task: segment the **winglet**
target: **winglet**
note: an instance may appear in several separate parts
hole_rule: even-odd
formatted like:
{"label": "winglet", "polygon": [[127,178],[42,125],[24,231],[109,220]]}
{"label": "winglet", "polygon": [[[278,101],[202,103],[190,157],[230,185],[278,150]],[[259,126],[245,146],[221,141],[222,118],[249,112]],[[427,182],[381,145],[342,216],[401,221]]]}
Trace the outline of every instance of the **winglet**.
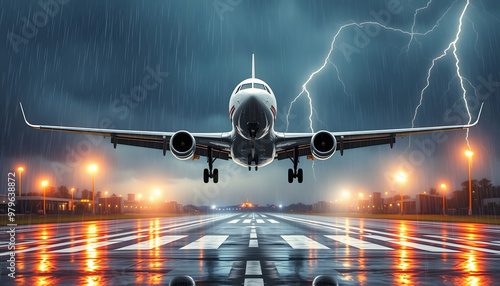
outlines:
{"label": "winglet", "polygon": [[482,111],[484,103],[483,101],[481,104],[481,105],[479,113],[475,122],[474,123],[469,125],[469,127],[473,127],[474,126],[478,123],[481,116]]}
{"label": "winglet", "polygon": [[255,65],[254,58],[254,54],[252,54],[252,78],[255,78]]}
{"label": "winglet", "polygon": [[20,108],[25,121],[27,125],[33,128],[39,129],[41,127],[33,125],[28,122],[26,118],[25,111],[24,113],[23,107],[21,102],[19,102]]}

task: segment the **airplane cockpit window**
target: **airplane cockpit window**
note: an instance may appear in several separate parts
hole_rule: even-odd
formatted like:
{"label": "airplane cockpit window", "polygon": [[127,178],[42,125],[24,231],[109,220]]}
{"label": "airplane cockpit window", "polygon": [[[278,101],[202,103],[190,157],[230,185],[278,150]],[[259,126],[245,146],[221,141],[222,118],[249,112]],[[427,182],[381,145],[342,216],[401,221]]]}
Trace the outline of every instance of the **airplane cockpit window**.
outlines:
{"label": "airplane cockpit window", "polygon": [[258,83],[254,83],[254,88],[265,90],[265,88],[263,84]]}
{"label": "airplane cockpit window", "polygon": [[243,84],[241,88],[241,90],[245,89],[252,88],[252,83],[245,83],[247,84]]}

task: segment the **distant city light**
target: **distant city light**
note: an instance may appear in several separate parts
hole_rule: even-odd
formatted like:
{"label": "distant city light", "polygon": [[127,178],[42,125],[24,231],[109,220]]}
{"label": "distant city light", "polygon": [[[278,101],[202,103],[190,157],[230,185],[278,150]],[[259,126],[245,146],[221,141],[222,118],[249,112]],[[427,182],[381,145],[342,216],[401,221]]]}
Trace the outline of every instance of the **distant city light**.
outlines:
{"label": "distant city light", "polygon": [[342,196],[345,198],[348,198],[350,195],[349,191],[346,190],[342,192]]}
{"label": "distant city light", "polygon": [[212,210],[215,210],[216,208],[215,204],[214,206],[213,204],[211,207]]}
{"label": "distant city light", "polygon": [[282,208],[282,204],[281,205],[280,203],[279,208]]}

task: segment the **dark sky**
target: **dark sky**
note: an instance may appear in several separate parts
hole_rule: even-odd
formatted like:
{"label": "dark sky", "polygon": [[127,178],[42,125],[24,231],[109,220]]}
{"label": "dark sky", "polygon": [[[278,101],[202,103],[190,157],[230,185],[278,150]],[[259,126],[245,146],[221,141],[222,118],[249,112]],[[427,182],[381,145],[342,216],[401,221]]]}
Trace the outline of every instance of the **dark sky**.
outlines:
{"label": "dark sky", "polygon": [[[411,31],[415,10],[425,6],[429,1],[262,1],[230,0],[204,1],[54,0],[55,5],[43,7],[36,1],[1,1],[0,32],[6,41],[0,48],[0,92],[4,100],[0,117],[1,135],[1,184],[6,185],[7,172],[23,164],[23,190],[41,191],[40,180],[47,177],[53,186],[90,188],[90,176],[85,168],[92,162],[100,164],[95,188],[118,194],[141,193],[148,197],[156,187],[162,190],[164,199],[197,204],[234,204],[249,199],[257,204],[307,202],[337,199],[344,189],[352,193],[399,190],[393,179],[395,172],[406,170],[409,179],[405,186],[406,192],[414,194],[446,182],[451,190],[459,189],[467,174],[465,131],[451,132],[440,138],[424,135],[414,136],[408,149],[409,138],[399,139],[393,149],[385,146],[346,151],[342,158],[338,152],[329,161],[315,161],[315,178],[311,160],[301,160],[305,175],[303,184],[288,184],[286,173],[292,162],[281,161],[251,172],[231,162],[215,161],[221,173],[220,184],[202,184],[202,173],[207,161],[178,161],[170,154],[163,158],[161,150],[119,146],[114,150],[108,139],[81,135],[34,130],[25,125],[17,103],[22,101],[30,122],[38,124],[99,127],[104,121],[119,129],[206,132],[229,131],[228,103],[231,92],[238,83],[251,75],[251,53],[256,56],[256,76],[269,84],[276,95],[278,103],[277,131],[285,131],[288,107],[312,72],[322,66],[334,36],[343,25],[355,22],[378,21],[397,29]],[[468,1],[434,1],[418,13],[413,32],[424,33],[439,24],[427,35],[416,35],[407,50],[410,35],[368,25],[344,28],[338,36],[328,64],[308,84],[315,111],[313,118],[314,130],[341,131],[411,127],[414,109],[418,104],[432,60],[440,55],[456,37],[460,16]],[[462,21],[462,32],[455,46],[472,120],[478,115],[478,101],[485,101],[481,122],[469,134],[474,153],[473,178],[487,177],[500,186],[499,112],[500,67],[500,3],[495,0],[471,0]],[[452,48],[445,57],[436,62],[414,126],[465,124],[468,120]],[[304,95],[292,106],[289,132],[310,132],[308,103]],[[167,75],[140,97],[131,97],[151,70],[159,70]]]}

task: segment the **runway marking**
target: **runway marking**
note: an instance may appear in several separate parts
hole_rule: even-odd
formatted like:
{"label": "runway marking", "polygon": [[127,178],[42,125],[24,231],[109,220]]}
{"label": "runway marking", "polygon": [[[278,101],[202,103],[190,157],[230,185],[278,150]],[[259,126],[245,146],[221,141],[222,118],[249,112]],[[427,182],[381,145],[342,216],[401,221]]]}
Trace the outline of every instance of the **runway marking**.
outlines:
{"label": "runway marking", "polygon": [[263,286],[264,284],[264,280],[261,278],[245,278],[244,282],[244,286]]}
{"label": "runway marking", "polygon": [[279,223],[279,222],[273,219],[268,219],[269,222],[274,223]]}
{"label": "runway marking", "polygon": [[242,218],[247,216],[247,214],[241,216]]}
{"label": "runway marking", "polygon": [[260,213],[261,217],[266,218],[268,216],[261,214]]}
{"label": "runway marking", "polygon": [[255,229],[255,226],[249,226],[253,229]]}
{"label": "runway marking", "polygon": [[236,220],[233,220],[227,223],[229,223],[234,224],[239,222],[241,220],[238,219],[234,219]]}
{"label": "runway marking", "polygon": [[460,252],[455,250],[444,248],[427,245],[415,243],[407,241],[403,241],[395,239],[377,235],[369,235],[371,236],[366,236],[364,237],[388,242],[400,245],[414,248],[426,251],[440,253],[453,253]]}
{"label": "runway marking", "polygon": [[436,238],[440,239],[451,240],[469,242],[473,243],[486,244],[484,245],[499,246],[498,243],[494,241],[492,242],[474,241],[472,240],[457,238],[445,236],[433,235],[425,235],[428,237]]}
{"label": "runway marking", "polygon": [[245,224],[252,222],[251,221],[251,219],[246,219],[242,222]]}
{"label": "runway marking", "polygon": [[250,236],[251,239],[257,239],[257,234],[255,233],[251,233]]}
{"label": "runway marking", "polygon": [[369,242],[344,235],[325,235],[325,237],[329,238],[336,241],[340,242],[353,247],[364,250],[394,250],[391,248],[387,247]]}
{"label": "runway marking", "polygon": [[328,247],[313,240],[309,238],[304,235],[281,235],[282,238],[294,249],[329,249]]}
{"label": "runway marking", "polygon": [[147,250],[155,248],[172,242],[183,238],[187,237],[187,235],[170,235],[159,237],[153,239],[141,242],[136,244],[130,245],[117,249],[115,250]]}
{"label": "runway marking", "polygon": [[90,243],[62,249],[51,251],[53,253],[72,253],[81,251],[86,250],[92,250],[96,248],[122,242],[124,241],[136,239],[142,237],[142,235],[134,235],[136,236],[131,236],[119,238],[114,239],[105,241]]}
{"label": "runway marking", "polygon": [[249,242],[249,247],[258,247],[258,240],[254,239],[251,239]]}
{"label": "runway marking", "polygon": [[246,276],[253,275],[262,275],[262,273],[260,261],[247,261],[245,273]]}
{"label": "runway marking", "polygon": [[[465,249],[496,254],[500,254],[500,251],[489,249],[464,245],[453,243],[441,241],[435,241],[427,239],[416,237],[401,235],[384,232],[351,226],[349,226],[350,229],[361,230],[366,232],[368,231],[372,233],[376,233],[389,236],[394,236],[411,240],[415,240],[423,242],[439,244],[459,248],[465,248]],[[289,220],[297,221],[301,221],[305,223],[317,225],[324,227],[324,225],[331,225],[336,226],[336,224],[331,224],[323,222],[306,220],[295,217],[289,218],[282,216],[282,218]],[[343,226],[346,227],[348,226]]]}
{"label": "runway marking", "polygon": [[255,233],[256,231],[255,227],[254,226],[251,230],[252,233]]}
{"label": "runway marking", "polygon": [[180,250],[187,249],[218,249],[223,242],[230,236],[228,235],[206,235],[199,239],[179,249],[182,249]]}
{"label": "runway marking", "polygon": [[266,222],[262,219],[257,219],[257,221],[256,219],[257,223],[264,223]]}

